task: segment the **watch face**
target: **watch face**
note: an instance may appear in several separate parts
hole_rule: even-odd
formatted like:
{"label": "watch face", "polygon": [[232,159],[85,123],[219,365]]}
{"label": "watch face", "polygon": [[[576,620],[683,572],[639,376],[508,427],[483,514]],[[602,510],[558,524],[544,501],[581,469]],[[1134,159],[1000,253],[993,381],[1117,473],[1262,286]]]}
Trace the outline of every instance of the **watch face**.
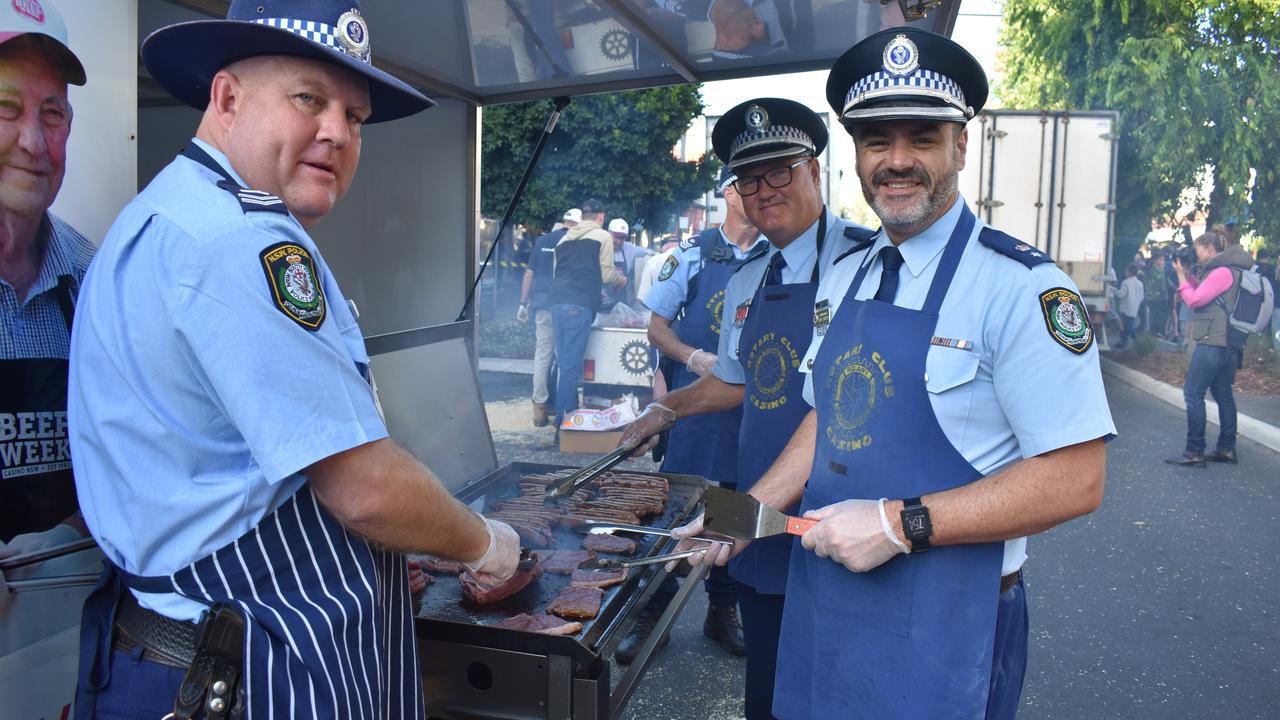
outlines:
{"label": "watch face", "polygon": [[927,519],[920,511],[913,511],[908,515],[904,531],[909,535],[920,535],[926,533],[928,529],[927,524]]}

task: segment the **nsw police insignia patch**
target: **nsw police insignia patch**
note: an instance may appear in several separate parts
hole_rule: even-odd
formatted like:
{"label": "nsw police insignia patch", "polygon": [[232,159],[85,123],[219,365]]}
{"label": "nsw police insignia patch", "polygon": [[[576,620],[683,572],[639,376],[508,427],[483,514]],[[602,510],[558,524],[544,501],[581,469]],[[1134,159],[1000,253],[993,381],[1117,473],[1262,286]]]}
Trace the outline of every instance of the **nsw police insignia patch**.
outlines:
{"label": "nsw police insignia patch", "polygon": [[660,270],[658,277],[658,281],[664,281],[670,278],[679,265],[679,260],[673,255],[668,256]]}
{"label": "nsw police insignia patch", "polygon": [[1048,330],[1053,340],[1073,353],[1082,354],[1088,350],[1094,340],[1093,331],[1089,323],[1087,312],[1079,295],[1073,291],[1063,288],[1051,288],[1040,295],[1040,302]]}
{"label": "nsw police insignia patch", "polygon": [[314,260],[306,249],[296,244],[286,242],[275,244],[263,250],[260,256],[263,265],[272,299],[279,310],[296,323],[308,331],[316,331],[322,324],[326,315],[326,302],[315,268]]}

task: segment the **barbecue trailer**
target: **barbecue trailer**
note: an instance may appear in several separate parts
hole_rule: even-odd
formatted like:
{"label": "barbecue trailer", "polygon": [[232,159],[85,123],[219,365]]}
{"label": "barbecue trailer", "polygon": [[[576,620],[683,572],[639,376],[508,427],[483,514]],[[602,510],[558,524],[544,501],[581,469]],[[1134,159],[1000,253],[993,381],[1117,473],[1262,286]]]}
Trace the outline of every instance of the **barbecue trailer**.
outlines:
{"label": "barbecue trailer", "polygon": [[[480,115],[487,105],[648,87],[824,69],[850,45],[875,31],[908,23],[949,35],[960,7],[956,0],[719,0],[723,7],[753,12],[760,21],[746,37],[718,31],[709,2],[641,0],[363,0],[376,65],[425,92],[440,105],[411,118],[364,128],[361,169],[347,196],[312,234],[359,316],[391,435],[426,463],[457,496],[478,508],[512,490],[521,474],[553,469],[522,463],[499,467],[478,387],[476,313],[468,295],[484,264],[478,257]],[[607,591],[598,616],[573,637],[489,628],[496,615],[463,611],[446,577],[428,589],[417,624],[428,715],[434,718],[618,718],[643,674],[658,636],[671,625],[700,577],[685,583],[634,664],[617,678],[607,660],[666,572],[657,564],[633,568],[626,582]],[[68,90],[76,118],[69,145],[67,175],[53,211],[99,243],[117,213],[185,145],[198,124],[199,113],[176,102],[148,77],[138,58],[141,41],[152,31],[170,23],[224,17],[225,0],[53,0],[67,21],[71,45],[86,67],[89,83]],[[11,609],[0,618],[0,705],[13,720],[69,716],[74,691],[79,605],[93,583],[94,550],[78,546],[58,549],[72,564],[47,563],[31,577],[15,583]],[[665,475],[671,489],[669,506],[652,524],[675,527],[697,511],[705,480]],[[538,149],[512,146],[509,155],[530,174]],[[668,538],[646,538],[637,554],[640,558],[669,550]],[[539,602],[558,579],[523,602]],[[553,103],[548,102],[548,133],[554,132]]]}

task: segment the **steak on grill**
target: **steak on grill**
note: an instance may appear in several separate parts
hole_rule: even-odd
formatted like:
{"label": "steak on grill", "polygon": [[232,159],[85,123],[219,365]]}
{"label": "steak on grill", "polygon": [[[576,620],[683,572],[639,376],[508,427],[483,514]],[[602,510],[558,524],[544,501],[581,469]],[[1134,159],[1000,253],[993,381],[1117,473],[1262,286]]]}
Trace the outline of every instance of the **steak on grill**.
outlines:
{"label": "steak on grill", "polygon": [[446,560],[432,557],[428,557],[425,561],[425,570],[430,573],[456,575],[461,573],[465,569],[461,561]]}
{"label": "steak on grill", "polygon": [[486,587],[478,582],[470,572],[464,572],[458,577],[464,597],[474,603],[484,605],[499,602],[521,591],[531,583],[540,578],[543,572],[542,560],[538,558],[532,568],[527,570],[517,570],[507,581],[492,587]]}
{"label": "steak on grill", "polygon": [[583,623],[565,620],[555,616],[545,614],[539,615],[534,615],[522,613],[493,624],[493,627],[497,627],[520,631],[541,633],[551,635],[574,635],[583,629]]}
{"label": "steak on grill", "polygon": [[543,562],[545,572],[564,575],[572,575],[582,563],[595,557],[595,553],[585,550],[555,550]]}
{"label": "steak on grill", "polygon": [[583,620],[595,618],[599,613],[603,595],[603,590],[593,587],[571,586],[563,590],[549,605],[546,612],[566,619]]}
{"label": "steak on grill", "polygon": [[572,574],[570,585],[577,587],[604,588],[623,583],[628,575],[628,568],[622,568],[617,570],[594,571],[590,570],[577,570]]}
{"label": "steak on grill", "polygon": [[638,546],[635,541],[613,535],[588,534],[583,540],[582,544],[585,549],[600,553],[625,554],[633,554]]}

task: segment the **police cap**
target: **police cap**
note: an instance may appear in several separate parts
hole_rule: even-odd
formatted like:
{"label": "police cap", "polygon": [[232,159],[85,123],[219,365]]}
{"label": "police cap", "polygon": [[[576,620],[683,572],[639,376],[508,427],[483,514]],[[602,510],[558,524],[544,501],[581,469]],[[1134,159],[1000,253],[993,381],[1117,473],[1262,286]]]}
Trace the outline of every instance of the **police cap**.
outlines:
{"label": "police cap", "polygon": [[818,155],[826,146],[828,137],[826,128],[821,118],[804,105],[790,100],[775,98],[757,98],[740,104],[729,110],[717,121],[712,134],[713,148],[718,158],[732,170],[754,163],[781,158]]}
{"label": "police cap", "polygon": [[961,46],[948,38],[931,32],[910,27],[897,27],[876,33],[855,44],[833,64],[826,87],[827,101],[845,125],[886,120],[910,119],[965,123],[983,108],[989,92],[987,78],[979,63]]}
{"label": "police cap", "polygon": [[142,59],[151,76],[175,98],[201,111],[209,104],[212,79],[219,70],[237,60],[260,55],[286,55],[306,57],[332,63],[352,71],[368,82],[372,109],[368,124],[404,117],[433,106],[434,102],[401,80],[372,65],[369,31],[358,0],[231,0],[226,20],[203,20],[169,25],[153,32],[142,44]]}

